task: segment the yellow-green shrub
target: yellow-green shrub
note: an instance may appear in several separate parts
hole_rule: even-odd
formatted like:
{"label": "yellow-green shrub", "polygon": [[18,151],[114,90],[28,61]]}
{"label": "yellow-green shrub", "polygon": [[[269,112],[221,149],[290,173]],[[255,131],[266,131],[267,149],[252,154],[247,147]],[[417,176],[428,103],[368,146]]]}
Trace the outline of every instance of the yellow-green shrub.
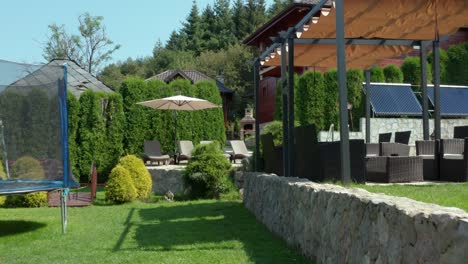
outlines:
{"label": "yellow-green shrub", "polygon": [[[45,192],[35,192],[37,193],[32,193],[21,195],[11,195],[6,197],[4,203],[4,207],[40,207],[47,206],[48,202],[47,201],[47,193]],[[1,205],[1,200],[0,203]]]}
{"label": "yellow-green shrub", "polygon": [[15,179],[19,179],[40,180],[45,179],[45,173],[43,168],[38,160],[30,156],[24,156],[16,160],[11,169],[11,178]]}
{"label": "yellow-green shrub", "polygon": [[133,183],[133,181],[128,170],[118,164],[111,172],[109,176],[109,179],[105,188],[105,200],[112,201],[116,203],[123,203],[132,201],[136,199],[137,195],[137,191]]}
{"label": "yellow-green shrub", "polygon": [[151,194],[152,190],[152,179],[150,174],[142,160],[134,155],[128,155],[120,159],[118,165],[120,165],[129,171],[130,175],[133,180],[133,183],[137,191],[137,199],[144,200],[149,198]]}
{"label": "yellow-green shrub", "polygon": [[4,207],[6,199],[6,196],[0,196],[0,207]]}
{"label": "yellow-green shrub", "polygon": [[[3,166],[3,162],[1,159],[0,161],[0,180],[2,180],[6,179],[6,174]],[[1,199],[0,202],[1,204]]]}

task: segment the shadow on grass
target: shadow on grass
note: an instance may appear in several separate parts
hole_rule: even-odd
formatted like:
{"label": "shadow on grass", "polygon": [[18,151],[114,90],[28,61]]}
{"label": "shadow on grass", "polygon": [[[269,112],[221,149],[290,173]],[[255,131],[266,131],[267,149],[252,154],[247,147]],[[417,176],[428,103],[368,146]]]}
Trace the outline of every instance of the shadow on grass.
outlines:
{"label": "shadow on grass", "polygon": [[[136,223],[129,220],[135,212],[131,211],[122,235],[113,250],[135,250],[164,252],[165,251],[186,251],[241,250],[245,252],[254,263],[308,263],[303,257],[288,248],[284,242],[270,233],[263,225],[259,224],[251,214],[238,202],[198,202],[191,204],[171,205],[138,210],[141,222]],[[138,248],[121,248],[122,243],[130,228],[135,228],[135,239],[138,244]]]}
{"label": "shadow on grass", "polygon": [[10,221],[0,221],[0,237],[16,235],[19,234],[29,232],[42,228],[46,226],[46,224],[37,222],[27,221],[17,221],[14,220]]}

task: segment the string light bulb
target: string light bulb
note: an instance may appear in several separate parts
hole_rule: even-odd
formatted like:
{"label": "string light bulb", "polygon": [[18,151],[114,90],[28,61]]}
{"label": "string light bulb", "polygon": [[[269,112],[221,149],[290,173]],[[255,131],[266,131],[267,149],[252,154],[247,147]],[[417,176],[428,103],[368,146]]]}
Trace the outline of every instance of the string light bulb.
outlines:
{"label": "string light bulb", "polygon": [[286,52],[289,52],[288,42],[287,44],[286,42],[285,47]]}
{"label": "string light bulb", "polygon": [[329,15],[331,11],[331,7],[322,7],[321,12],[321,13],[323,16],[327,16]]}
{"label": "string light bulb", "polygon": [[261,60],[260,62],[260,66],[261,64],[263,66],[265,63],[265,61]]}
{"label": "string light bulb", "polygon": [[302,36],[302,32],[301,31],[297,31],[296,33],[296,37],[299,38]]}
{"label": "string light bulb", "polygon": [[271,52],[270,54],[270,58],[273,59],[275,58],[276,54],[276,52]]}
{"label": "string light bulb", "polygon": [[269,55],[268,57],[267,55],[264,60],[266,61],[264,62],[268,62],[270,59]]}
{"label": "string light bulb", "polygon": [[279,48],[276,48],[276,51],[279,56],[281,56],[281,47],[277,47]]}
{"label": "string light bulb", "polygon": [[312,22],[313,24],[317,24],[319,21],[320,17],[319,16],[316,16],[312,17]]}

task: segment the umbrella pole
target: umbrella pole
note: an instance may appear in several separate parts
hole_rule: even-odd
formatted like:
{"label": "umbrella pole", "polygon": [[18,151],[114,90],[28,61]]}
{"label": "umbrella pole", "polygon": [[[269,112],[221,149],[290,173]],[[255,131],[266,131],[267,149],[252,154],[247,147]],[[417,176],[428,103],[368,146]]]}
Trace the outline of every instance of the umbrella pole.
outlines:
{"label": "umbrella pole", "polygon": [[176,110],[173,110],[174,118],[174,129],[175,127],[174,134],[174,163],[177,164],[177,114]]}

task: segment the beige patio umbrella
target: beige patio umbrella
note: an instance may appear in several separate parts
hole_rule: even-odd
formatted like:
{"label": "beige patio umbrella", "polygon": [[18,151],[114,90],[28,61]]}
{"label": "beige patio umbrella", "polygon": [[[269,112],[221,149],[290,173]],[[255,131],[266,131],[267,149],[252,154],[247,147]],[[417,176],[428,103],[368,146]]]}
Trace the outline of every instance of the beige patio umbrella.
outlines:
{"label": "beige patio umbrella", "polygon": [[177,148],[177,111],[181,110],[184,111],[192,111],[208,109],[215,108],[221,107],[206,100],[180,95],[169,97],[136,103],[141,105],[155,109],[164,110],[173,110],[174,114],[174,123],[175,127],[174,142],[174,156]]}

